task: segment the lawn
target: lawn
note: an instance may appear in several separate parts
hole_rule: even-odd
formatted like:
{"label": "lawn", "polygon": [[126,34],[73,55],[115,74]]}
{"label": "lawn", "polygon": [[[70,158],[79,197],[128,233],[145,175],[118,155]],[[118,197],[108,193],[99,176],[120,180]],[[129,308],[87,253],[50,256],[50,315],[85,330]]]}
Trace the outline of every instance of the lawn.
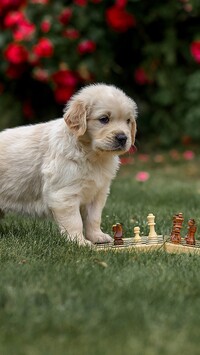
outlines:
{"label": "lawn", "polygon": [[[59,234],[53,222],[7,215],[0,227],[0,354],[5,355],[108,355],[158,355],[169,355],[199,354],[200,340],[199,332],[200,324],[200,256],[190,255],[174,255],[159,251],[144,254],[131,252],[115,253],[111,251],[102,253],[67,243]],[[200,171],[199,167],[200,159],[198,155],[188,162],[183,159],[175,160],[166,154],[141,159],[137,156],[132,164],[123,166],[112,186],[110,195],[103,213],[102,226],[105,231],[111,233],[113,223],[122,222],[126,236],[133,236],[133,226],[139,225],[143,234],[148,233],[146,217],[150,211],[156,215],[156,229],[159,234],[169,234],[172,226],[172,217],[174,213],[183,212],[185,218],[182,236],[187,232],[187,220],[192,216],[200,226]],[[135,178],[137,171],[148,171],[150,178],[145,182],[138,182]]]}

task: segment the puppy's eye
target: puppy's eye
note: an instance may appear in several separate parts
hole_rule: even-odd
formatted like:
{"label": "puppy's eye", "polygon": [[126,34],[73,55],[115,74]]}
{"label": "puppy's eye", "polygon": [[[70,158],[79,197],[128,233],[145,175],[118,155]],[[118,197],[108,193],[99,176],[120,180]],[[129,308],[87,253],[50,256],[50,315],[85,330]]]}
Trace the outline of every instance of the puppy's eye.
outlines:
{"label": "puppy's eye", "polygon": [[129,124],[131,120],[129,119],[127,119],[127,124]]}
{"label": "puppy's eye", "polygon": [[99,118],[99,121],[103,124],[108,124],[109,122],[109,117],[107,116],[101,116],[103,117]]}

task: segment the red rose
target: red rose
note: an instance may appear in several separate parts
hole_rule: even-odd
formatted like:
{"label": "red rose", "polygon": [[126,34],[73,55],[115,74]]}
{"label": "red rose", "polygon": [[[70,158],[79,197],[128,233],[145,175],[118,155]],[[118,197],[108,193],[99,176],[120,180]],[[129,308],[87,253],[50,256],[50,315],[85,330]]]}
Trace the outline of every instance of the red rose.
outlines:
{"label": "red rose", "polygon": [[193,41],[191,44],[190,49],[192,55],[194,59],[197,63],[200,63],[200,40],[195,40],[197,41]]}
{"label": "red rose", "polygon": [[88,1],[86,0],[74,0],[74,3],[79,6],[86,6]]}
{"label": "red rose", "polygon": [[90,40],[85,40],[81,42],[78,45],[77,49],[80,55],[81,54],[91,53],[94,52],[96,49],[96,43],[94,41]]}
{"label": "red rose", "polygon": [[57,87],[54,92],[54,96],[57,103],[61,104],[65,104],[70,98],[74,93],[75,91],[74,87],[67,87],[59,86],[61,87]]}
{"label": "red rose", "polygon": [[69,28],[67,29],[63,32],[63,36],[69,39],[76,39],[80,37],[80,35],[79,31],[73,28]]}
{"label": "red rose", "polygon": [[18,41],[29,40],[33,35],[35,31],[35,25],[26,20],[23,20],[14,31],[13,34],[14,40]]}
{"label": "red rose", "polygon": [[77,78],[75,74],[71,71],[69,70],[63,69],[54,73],[52,76],[53,81],[58,85],[63,86],[75,86],[77,83]]}
{"label": "red rose", "polygon": [[41,23],[40,27],[42,32],[47,33],[48,33],[51,27],[51,21],[47,19],[44,19]]}
{"label": "red rose", "polygon": [[41,38],[38,42],[33,48],[33,52],[39,57],[45,57],[47,58],[52,56],[54,51],[54,48],[52,43],[49,39],[45,38]]}
{"label": "red rose", "polygon": [[136,83],[140,85],[144,85],[149,83],[150,81],[145,71],[142,67],[140,67],[136,69],[134,75]]}
{"label": "red rose", "polygon": [[26,62],[28,59],[28,52],[26,48],[22,45],[20,44],[12,43],[8,45],[4,52],[4,55],[7,60],[11,63],[16,64],[20,64]]}
{"label": "red rose", "polygon": [[0,9],[3,10],[1,9],[5,10],[18,9],[18,8],[26,3],[26,0],[1,0],[0,3]]}
{"label": "red rose", "polygon": [[130,28],[134,27],[136,23],[135,17],[131,14],[127,12],[124,8],[122,8],[115,6],[111,6],[106,12],[106,19],[109,26],[116,31],[120,32],[124,32],[128,30]]}
{"label": "red rose", "polygon": [[23,21],[24,21],[25,17],[23,13],[19,11],[14,11],[12,12],[8,12],[5,17],[4,20],[4,26],[7,28],[12,27],[18,25]]}
{"label": "red rose", "polygon": [[118,7],[125,8],[127,4],[127,0],[116,0],[115,3],[116,6]]}
{"label": "red rose", "polygon": [[59,17],[59,21],[64,25],[67,25],[72,16],[72,10],[70,8],[66,8],[60,13]]}

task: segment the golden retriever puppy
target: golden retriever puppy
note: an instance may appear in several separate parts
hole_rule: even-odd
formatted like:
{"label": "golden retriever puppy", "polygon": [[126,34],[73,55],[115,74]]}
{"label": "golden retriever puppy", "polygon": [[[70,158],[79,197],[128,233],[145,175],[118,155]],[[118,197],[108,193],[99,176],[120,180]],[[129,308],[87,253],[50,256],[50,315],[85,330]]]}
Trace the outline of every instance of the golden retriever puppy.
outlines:
{"label": "golden retriever puppy", "polygon": [[118,156],[128,151],[134,143],[136,130],[136,104],[132,99],[126,96],[124,92],[114,86],[102,84],[95,84],[84,87],[69,100],[65,109],[63,118],[44,123],[8,129],[0,133],[0,208],[1,212],[13,211],[41,216],[48,215],[53,216],[60,229],[61,233],[65,233],[68,239],[83,244],[103,242],[109,242],[112,238],[107,234],[103,233],[100,228],[102,211],[109,191],[111,181],[115,176],[119,166],[119,160]]}

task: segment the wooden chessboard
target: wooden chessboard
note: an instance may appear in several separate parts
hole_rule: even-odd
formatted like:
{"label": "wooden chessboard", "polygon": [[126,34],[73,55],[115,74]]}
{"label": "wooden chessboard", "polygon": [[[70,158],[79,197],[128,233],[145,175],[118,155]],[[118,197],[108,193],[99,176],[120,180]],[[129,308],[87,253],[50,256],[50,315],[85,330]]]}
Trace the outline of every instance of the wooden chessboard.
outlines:
{"label": "wooden chessboard", "polygon": [[193,246],[186,244],[184,237],[181,240],[181,244],[175,244],[171,242],[169,236],[158,235],[157,238],[152,238],[149,241],[147,236],[141,236],[141,242],[138,243],[134,242],[133,238],[123,238],[123,245],[114,245],[114,239],[112,243],[96,244],[95,247],[96,251],[106,251],[110,250],[118,252],[126,251],[141,252],[145,252],[157,250],[161,250],[165,251],[169,253],[185,253],[200,254],[200,241],[196,241],[196,244]]}
{"label": "wooden chessboard", "polygon": [[198,240],[197,239],[195,245],[190,245],[186,244],[186,242],[184,238],[181,238],[181,243],[179,244],[175,244],[171,242],[169,237],[165,237],[164,250],[169,253],[181,253],[196,254],[200,255],[200,241]]}

